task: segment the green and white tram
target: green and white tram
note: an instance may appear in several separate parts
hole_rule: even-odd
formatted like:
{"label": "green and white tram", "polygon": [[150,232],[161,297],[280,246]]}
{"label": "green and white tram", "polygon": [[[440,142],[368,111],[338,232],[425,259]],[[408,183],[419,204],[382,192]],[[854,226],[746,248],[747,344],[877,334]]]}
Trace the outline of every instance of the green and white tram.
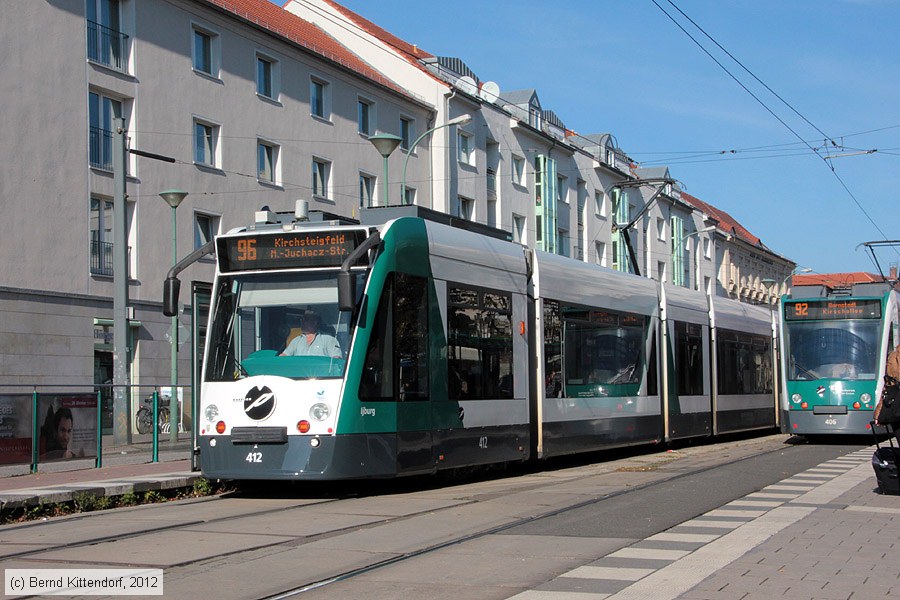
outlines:
{"label": "green and white tram", "polygon": [[[369,224],[296,221],[260,223],[216,238],[217,265],[196,423],[201,471],[213,478],[314,480],[404,476],[467,466],[520,461],[628,445],[774,427],[777,414],[773,390],[771,317],[768,312],[722,299],[711,304],[705,295],[547,253],[530,250],[501,238],[439,222],[453,220],[417,207],[365,211]],[[316,335],[329,337],[326,355],[282,355],[298,333],[313,347]],[[312,313],[321,323],[313,335],[302,322]],[[716,319],[724,325],[717,337]]]}
{"label": "green and white tram", "polygon": [[820,286],[810,287],[806,297],[782,297],[780,314],[783,355],[782,365],[784,386],[782,405],[788,432],[803,435],[828,434],[864,434],[869,430],[873,412],[882,388],[886,356],[898,341],[898,293],[888,283],[855,284],[839,296]]}

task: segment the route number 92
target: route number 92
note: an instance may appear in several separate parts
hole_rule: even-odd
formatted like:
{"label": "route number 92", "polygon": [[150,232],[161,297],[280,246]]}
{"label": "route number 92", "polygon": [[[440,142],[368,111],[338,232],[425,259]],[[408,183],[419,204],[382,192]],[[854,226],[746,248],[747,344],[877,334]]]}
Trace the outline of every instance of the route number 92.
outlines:
{"label": "route number 92", "polygon": [[251,463],[262,463],[262,459],[263,455],[262,452],[252,451],[248,453],[245,459],[246,462]]}

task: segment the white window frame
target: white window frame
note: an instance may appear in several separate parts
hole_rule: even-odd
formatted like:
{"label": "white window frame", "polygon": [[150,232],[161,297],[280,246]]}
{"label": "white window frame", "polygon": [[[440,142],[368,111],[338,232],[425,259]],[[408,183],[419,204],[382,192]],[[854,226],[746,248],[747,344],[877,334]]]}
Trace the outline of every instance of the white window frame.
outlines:
{"label": "white window frame", "polygon": [[[194,164],[206,167],[219,169],[221,164],[221,150],[219,141],[221,130],[220,124],[195,116],[192,123],[193,157]],[[209,157],[204,156],[204,160],[198,160],[198,126],[201,126],[209,130],[209,142],[204,144],[204,154],[209,154]]]}
{"label": "white window frame", "polygon": [[404,201],[406,205],[414,205],[416,202],[416,195],[417,193],[416,188],[407,185],[404,189]]}
{"label": "white window frame", "polygon": [[595,248],[596,258],[595,263],[601,266],[607,267],[606,243],[601,241],[595,241]]}
{"label": "white window frame", "polygon": [[475,166],[475,160],[474,137],[473,135],[460,129],[457,133],[457,141],[458,159],[459,163],[469,166]]}
{"label": "white window frame", "polygon": [[594,195],[595,212],[596,216],[606,219],[609,213],[607,207],[608,205],[605,194],[599,190],[595,190]]}
{"label": "white window frame", "polygon": [[326,159],[317,157],[313,157],[312,162],[312,174],[311,189],[313,197],[321,199],[330,200],[331,174],[331,169],[332,163]]}
{"label": "white window frame", "polygon": [[459,195],[458,200],[458,214],[459,218],[469,221],[475,221],[475,203],[474,199],[467,198]]}
{"label": "white window frame", "polygon": [[[260,183],[277,186],[281,186],[281,166],[280,153],[281,149],[279,145],[264,139],[258,137],[257,144],[257,178]],[[265,148],[266,150],[266,157],[270,173],[270,177],[265,177],[263,172],[260,168],[260,152]]]}
{"label": "white window frame", "polygon": [[[416,138],[415,123],[415,119],[401,114],[399,122],[399,132],[401,140],[400,148],[410,153],[415,149],[410,146]],[[404,124],[406,124],[406,128],[404,128]]]}
{"label": "white window frame", "polygon": [[[211,241],[220,232],[221,219],[221,215],[214,214],[204,211],[195,211],[193,220],[194,230],[194,249],[202,247],[206,242]],[[208,220],[209,226],[209,239],[204,240],[203,235],[204,233],[200,225],[201,218]]]}
{"label": "white window frame", "polygon": [[371,136],[376,129],[376,107],[375,102],[367,98],[360,96],[357,100],[357,130],[360,135],[367,137]]}
{"label": "white window frame", "polygon": [[712,249],[713,245],[711,237],[702,237],[703,249],[703,255],[706,260],[711,260],[712,256]]}
{"label": "white window frame", "polygon": [[525,186],[526,162],[524,157],[512,153],[511,158],[512,166],[511,173],[512,182],[516,185]]}
{"label": "white window frame", "polygon": [[657,238],[658,241],[666,241],[666,225],[665,227],[666,222],[664,218],[658,216],[656,220]]}
{"label": "white window frame", "polygon": [[[259,97],[277,102],[280,95],[280,62],[271,56],[258,50],[255,54],[256,92]],[[262,87],[262,82],[260,76],[260,63],[266,63],[268,66],[269,86],[268,94]]]}
{"label": "white window frame", "polygon": [[562,175],[557,175],[557,202],[568,204],[569,200],[568,199],[569,195],[568,178]]}
{"label": "white window frame", "polygon": [[[369,208],[375,206],[376,191],[377,185],[377,177],[369,173],[360,171],[359,174],[359,208]],[[368,184],[364,189],[364,182]]]}
{"label": "white window frame", "polygon": [[[310,113],[313,118],[321,119],[329,122],[331,118],[331,86],[329,82],[321,77],[311,76],[309,89],[310,95]],[[314,110],[313,95],[313,91],[317,85],[321,87],[321,112]]]}
{"label": "white window frame", "polygon": [[[196,23],[191,23],[191,44],[192,68],[194,72],[204,76],[211,77],[215,79],[219,79],[220,65],[220,48],[221,42],[219,33],[203,25]],[[209,40],[209,70],[205,70],[202,65],[198,66],[198,58],[196,42],[198,33]]]}
{"label": "white window frame", "polygon": [[525,216],[513,213],[512,218],[512,233],[514,242],[522,244],[526,244],[527,240],[527,220]]}

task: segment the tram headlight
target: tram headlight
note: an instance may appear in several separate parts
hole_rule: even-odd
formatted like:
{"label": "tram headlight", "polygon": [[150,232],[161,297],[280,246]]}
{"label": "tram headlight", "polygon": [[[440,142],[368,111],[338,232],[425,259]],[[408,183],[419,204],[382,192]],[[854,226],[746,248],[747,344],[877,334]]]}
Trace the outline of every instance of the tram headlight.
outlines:
{"label": "tram headlight", "polygon": [[209,404],[206,408],[204,413],[207,421],[212,422],[215,420],[219,413],[218,407],[213,404]]}
{"label": "tram headlight", "polygon": [[801,394],[795,393],[791,396],[791,398],[792,402],[797,403],[801,402],[802,398]]}
{"label": "tram headlight", "polygon": [[860,401],[864,404],[869,404],[872,400],[872,396],[868,393],[862,393],[860,397]]}
{"label": "tram headlight", "polygon": [[329,417],[330,413],[330,409],[328,405],[324,403],[317,403],[312,405],[309,411],[309,414],[311,418],[317,421],[323,421]]}

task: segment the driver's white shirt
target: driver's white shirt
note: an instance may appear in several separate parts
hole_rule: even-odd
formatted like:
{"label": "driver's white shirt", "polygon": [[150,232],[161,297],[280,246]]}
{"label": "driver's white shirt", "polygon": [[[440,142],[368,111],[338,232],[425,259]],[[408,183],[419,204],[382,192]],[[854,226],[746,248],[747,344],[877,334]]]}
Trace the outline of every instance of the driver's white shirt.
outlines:
{"label": "driver's white shirt", "polygon": [[307,341],[307,334],[302,333],[294,338],[288,345],[282,354],[286,356],[312,355],[342,358],[342,354],[340,346],[335,337],[327,334],[317,333],[310,344]]}

